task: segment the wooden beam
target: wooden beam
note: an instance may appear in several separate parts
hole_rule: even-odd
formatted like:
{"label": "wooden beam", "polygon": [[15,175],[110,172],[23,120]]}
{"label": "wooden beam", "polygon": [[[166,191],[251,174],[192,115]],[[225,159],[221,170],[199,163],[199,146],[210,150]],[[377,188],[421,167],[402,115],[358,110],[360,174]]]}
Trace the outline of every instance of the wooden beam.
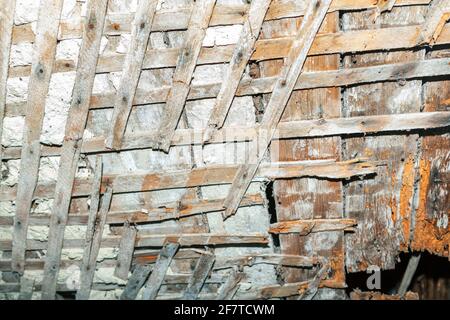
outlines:
{"label": "wooden beam", "polygon": [[161,125],[155,138],[154,149],[162,150],[168,152],[172,138],[183,110],[189,90],[192,77],[196,66],[200,51],[209,23],[216,0],[197,0],[194,5],[193,11],[185,38],[184,46],[179,56],[173,78],[173,82],[167,98],[165,112]]}
{"label": "wooden beam", "polygon": [[241,256],[235,257],[218,259],[215,264],[214,267],[215,270],[221,269],[230,268],[237,266],[241,267],[246,266],[252,266],[258,264],[265,264],[285,266],[294,267],[300,267],[309,268],[314,266],[320,261],[319,257],[313,257],[296,255],[280,254],[256,254],[254,255]]}
{"label": "wooden beam", "polygon": [[128,279],[128,274],[131,266],[133,255],[134,248],[137,232],[136,228],[133,225],[132,227],[128,221],[124,225],[124,229],[122,234],[122,238],[120,243],[118,256],[117,259],[117,264],[114,273],[115,276],[121,279],[126,280]]}
{"label": "wooden beam", "polygon": [[[140,236],[136,241],[135,248],[146,247],[162,247],[167,241],[180,243],[181,247],[204,246],[213,246],[226,244],[230,246],[235,245],[254,245],[256,244],[265,246],[268,242],[268,235],[259,233],[248,233],[244,234],[236,233],[184,233],[182,234],[173,234],[151,235]],[[116,247],[120,244],[121,236],[110,236],[102,239],[101,248],[109,248]],[[47,247],[47,242],[38,240],[29,240],[27,242],[27,250],[45,250]],[[82,248],[84,244],[84,239],[64,239],[64,248]],[[0,250],[5,251],[11,250],[12,244],[11,240],[0,240]]]}
{"label": "wooden beam", "polygon": [[[168,189],[227,184],[232,183],[235,176],[239,169],[239,165],[231,165],[200,167],[188,170],[169,171],[165,173],[153,172],[147,172],[132,174],[103,176],[102,189],[107,185],[112,185],[115,194],[124,193],[152,191]],[[374,174],[379,164],[362,159],[356,159],[340,162],[329,160],[318,160],[296,161],[264,163],[257,171],[256,176],[250,181],[268,181],[276,179],[285,179],[306,176],[333,179],[346,179],[355,176]],[[91,179],[74,179],[72,196],[86,196],[90,194]],[[44,183],[37,186],[35,196],[40,197],[53,198],[54,183]],[[16,193],[14,187],[0,187],[0,201],[13,200]],[[177,217],[175,211],[171,218]]]}
{"label": "wooden beam", "polygon": [[83,39],[78,60],[78,64],[71,104],[66,124],[65,135],[61,153],[57,182],[55,189],[55,200],[52,210],[49,232],[47,254],[44,270],[43,292],[42,297],[46,299],[54,299],[55,294],[57,277],[59,270],[59,262],[63,243],[65,226],[67,222],[69,205],[70,203],[74,178],[77,167],[83,133],[85,126],[89,109],[89,103],[95,75],[94,71],[98,57],[107,5],[108,0],[100,0],[96,1],[90,0],[87,6],[87,17],[83,35]]}
{"label": "wooden beam", "polygon": [[31,69],[32,69],[28,85],[27,104],[22,145],[17,197],[16,199],[16,210],[13,236],[12,267],[14,271],[21,273],[24,271],[25,248],[28,226],[28,219],[33,200],[33,194],[37,183],[40,160],[40,139],[44,116],[45,108],[45,104],[48,92],[56,52],[57,38],[59,23],[63,2],[62,0],[44,0],[40,2],[38,19],[36,40],[33,48],[34,51]]}
{"label": "wooden beam", "polygon": [[106,147],[112,149],[119,149],[129,116],[138,83],[145,54],[150,34],[152,22],[154,17],[158,0],[146,0],[140,2],[133,22],[131,40],[125,60],[119,87],[115,99],[113,116],[110,130],[105,142]]}
{"label": "wooden beam", "polygon": [[85,246],[83,257],[83,262],[81,267],[80,284],[80,288],[77,292],[77,300],[87,300],[89,299],[92,283],[94,277],[97,258],[101,244],[103,231],[108,211],[111,203],[112,195],[112,189],[108,188],[102,198],[101,206],[99,212],[91,216],[87,228]]}
{"label": "wooden beam", "polygon": [[1,146],[3,126],[3,120],[5,115],[6,105],[6,92],[10,58],[10,54],[14,16],[16,0],[0,0],[0,6],[2,9],[0,23],[0,164],[2,159],[2,151],[3,147]]}
{"label": "wooden beam", "polygon": [[136,266],[121,295],[120,300],[135,300],[140,290],[145,283],[150,273],[153,268],[151,265],[136,265]]}
{"label": "wooden beam", "polygon": [[243,27],[240,37],[234,51],[225,75],[224,75],[221,87],[216,100],[208,122],[208,127],[212,129],[219,129],[222,127],[230,108],[243,73],[253,52],[255,43],[258,38],[266,13],[272,0],[263,0],[261,1],[255,1],[251,2],[248,17],[245,21]]}
{"label": "wooden beam", "polygon": [[353,229],[352,227],[357,226],[357,221],[354,219],[313,219],[311,220],[299,220],[285,221],[272,224],[270,226],[269,232],[276,234],[293,233],[297,233],[304,236],[313,233],[319,232],[340,231],[349,231]]}
{"label": "wooden beam", "polygon": [[450,19],[450,3],[446,0],[433,0],[429,7],[427,14],[426,14],[422,28],[417,38],[417,45],[422,45],[426,44],[431,45],[435,44],[437,39],[441,33],[444,27],[446,22]]}
{"label": "wooden beam", "polygon": [[152,300],[156,299],[159,290],[163,282],[165,274],[166,274],[172,260],[180,245],[179,243],[167,242],[161,250],[152,272],[144,288],[143,297],[142,295],[143,300]]}
{"label": "wooden beam", "polygon": [[188,285],[183,295],[183,299],[188,300],[196,300],[203,286],[205,281],[209,274],[215,262],[215,258],[214,254],[210,253],[205,253],[200,256],[197,262],[196,266],[190,279],[189,280]]}
{"label": "wooden beam", "polygon": [[242,165],[236,175],[224,204],[226,209],[222,217],[227,218],[235,213],[257,170],[271,141],[275,134],[276,128],[303,67],[305,61],[313,41],[320,27],[332,0],[315,0],[310,2],[307,11],[283,66],[273,92],[267,106],[261,123],[261,127],[264,131],[264,140],[256,146],[252,143],[250,154],[257,155],[255,162]]}

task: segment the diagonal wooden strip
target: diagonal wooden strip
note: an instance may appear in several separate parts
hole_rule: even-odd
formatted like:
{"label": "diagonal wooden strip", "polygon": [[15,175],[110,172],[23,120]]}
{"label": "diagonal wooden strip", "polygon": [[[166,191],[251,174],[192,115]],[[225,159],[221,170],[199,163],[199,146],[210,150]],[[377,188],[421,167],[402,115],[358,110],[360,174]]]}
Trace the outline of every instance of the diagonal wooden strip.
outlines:
{"label": "diagonal wooden strip", "polygon": [[35,280],[35,279],[25,277],[21,277],[20,284],[20,293],[18,299],[19,300],[31,300],[32,298],[34,288]]}
{"label": "diagonal wooden strip", "polygon": [[154,300],[158,294],[158,292],[163,282],[166,273],[175,254],[180,246],[180,243],[168,242],[164,246],[161,250],[152,272],[144,288],[143,297],[142,295],[143,300]]}
{"label": "diagonal wooden strip", "polygon": [[112,195],[112,189],[108,186],[102,198],[100,210],[97,212],[92,211],[87,228],[85,246],[83,256],[83,260],[81,268],[80,282],[80,286],[76,296],[77,300],[87,300],[89,299],[92,283],[94,276],[97,258],[100,248],[104,226],[105,226],[106,218],[111,203]]}
{"label": "diagonal wooden strip", "polygon": [[122,234],[122,237],[119,248],[119,254],[118,254],[116,267],[114,273],[115,276],[124,280],[128,280],[128,275],[132,261],[134,248],[137,232],[135,227],[130,225],[128,221],[124,225],[124,230]]}
{"label": "diagonal wooden strip", "polygon": [[417,45],[421,45],[426,44],[433,45],[436,41],[443,29],[446,22],[450,17],[450,2],[447,0],[433,0],[430,5],[420,32],[417,37]]}
{"label": "diagonal wooden strip", "polygon": [[29,79],[26,112],[20,166],[20,175],[18,183],[18,191],[16,201],[16,211],[13,235],[12,269],[22,274],[24,269],[25,245],[27,234],[29,213],[31,209],[33,198],[33,194],[37,183],[40,160],[40,138],[44,116],[46,99],[49,87],[53,64],[55,59],[59,21],[63,4],[63,0],[44,0],[40,2],[36,40],[34,44],[34,52],[32,66],[32,72]]}
{"label": "diagonal wooden strip", "polygon": [[168,152],[172,138],[183,110],[188,94],[192,76],[196,66],[197,61],[200,51],[212,13],[216,0],[197,0],[194,6],[187,33],[186,32],[184,47],[179,56],[173,78],[173,83],[168,95],[166,105],[165,114],[154,142],[153,148]]}
{"label": "diagonal wooden strip", "polygon": [[215,258],[214,254],[209,253],[205,253],[200,256],[197,262],[196,266],[190,279],[187,287],[182,299],[186,300],[196,300],[214,264]]}
{"label": "diagonal wooden strip", "polygon": [[227,279],[220,287],[217,294],[216,300],[232,300],[239,286],[240,281],[244,278],[245,274],[242,272],[233,269]]}
{"label": "diagonal wooden strip", "polygon": [[140,290],[145,283],[150,273],[153,268],[151,265],[145,264],[147,265],[136,265],[136,266],[130,278],[127,283],[123,292],[120,298],[122,300],[135,300]]}
{"label": "diagonal wooden strip", "polygon": [[248,163],[241,166],[236,175],[224,204],[226,209],[223,215],[226,218],[234,214],[239,206],[239,204],[249,186],[268,147],[275,133],[277,126],[303,67],[305,61],[310,48],[330,5],[331,0],[315,0],[310,2],[307,11],[286,59],[263,117],[261,127],[264,133],[263,140],[258,147],[253,143],[250,150],[250,156],[256,155],[256,163]]}
{"label": "diagonal wooden strip", "polygon": [[0,164],[2,159],[2,148],[1,144],[2,138],[3,121],[5,114],[7,81],[9,68],[10,54],[14,16],[15,4],[16,0],[0,0],[0,8],[2,8],[0,14]]}
{"label": "diagonal wooden strip", "polygon": [[310,220],[293,220],[280,222],[272,224],[270,226],[269,232],[277,234],[293,233],[297,233],[304,236],[313,233],[318,232],[341,231],[348,231],[358,224],[355,219],[312,219]]}
{"label": "diagonal wooden strip", "polygon": [[115,99],[113,116],[110,131],[105,142],[106,148],[116,149],[120,148],[122,139],[131,109],[139,79],[144,58],[150,34],[152,22],[154,17],[158,0],[140,0],[138,8],[136,12],[132,28],[132,37],[125,60],[119,87]]}
{"label": "diagonal wooden strip", "polygon": [[235,48],[224,78],[212,112],[208,122],[208,126],[213,129],[220,129],[223,125],[236,92],[241,78],[247,64],[254,50],[254,46],[259,35],[266,13],[272,0],[252,1],[249,11],[248,18],[244,23],[242,32]]}
{"label": "diagonal wooden strip", "polygon": [[95,68],[99,52],[107,5],[108,0],[90,0],[88,4],[86,22],[83,35],[83,39],[78,60],[78,64],[71,104],[67,120],[58,173],[57,183],[55,189],[55,202],[53,206],[50,224],[47,255],[44,270],[44,277],[42,289],[44,299],[54,299],[56,287],[56,282],[59,269],[59,263],[63,242],[65,226],[68,218],[68,211],[71,198],[73,182],[78,163],[82,137],[86,123],[89,110],[89,103],[95,75]]}

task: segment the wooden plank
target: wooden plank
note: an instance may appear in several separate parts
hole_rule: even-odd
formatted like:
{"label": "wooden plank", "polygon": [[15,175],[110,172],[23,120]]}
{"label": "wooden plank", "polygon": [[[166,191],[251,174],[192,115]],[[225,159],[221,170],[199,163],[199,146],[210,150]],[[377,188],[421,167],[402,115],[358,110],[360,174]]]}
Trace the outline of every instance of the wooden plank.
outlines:
{"label": "wooden plank", "polygon": [[13,236],[12,267],[15,272],[24,273],[23,264],[25,257],[25,243],[27,235],[28,225],[28,219],[33,200],[33,194],[37,183],[40,160],[40,138],[44,116],[46,99],[49,87],[56,50],[58,28],[63,2],[62,0],[44,0],[40,2],[38,19],[36,40],[33,47],[34,53],[31,67],[32,71],[29,79],[28,88],[26,112],[22,145],[17,197],[16,199],[16,210]]}
{"label": "wooden plank", "polygon": [[155,139],[154,149],[162,150],[168,152],[171,140],[176,128],[184,107],[189,90],[190,84],[200,51],[216,0],[198,0],[195,3],[185,38],[184,46],[179,56],[173,78],[173,83],[168,95],[166,103],[166,110]]}
{"label": "wooden plank", "polygon": [[[124,193],[152,191],[168,189],[227,184],[232,183],[235,176],[239,169],[239,165],[216,165],[204,167],[198,167],[191,170],[178,170],[161,173],[155,171],[132,174],[103,176],[102,189],[107,185],[112,185],[115,194]],[[330,159],[328,160],[293,161],[265,163],[258,169],[256,175],[251,181],[268,181],[280,178],[284,179],[307,176],[331,179],[346,179],[355,176],[360,176],[372,174],[376,171],[378,164],[364,159],[356,159],[339,162]],[[77,197],[90,195],[91,179],[80,179],[74,181],[72,195]],[[43,183],[38,185],[35,193],[36,197],[53,198],[54,183]],[[0,187],[0,201],[13,200],[16,193],[14,187]]]}
{"label": "wooden plank", "polygon": [[[450,153],[450,135],[449,130],[436,130],[435,134],[424,134],[419,138],[421,142],[417,161],[416,161],[412,180],[417,182],[414,185],[416,203],[404,202],[403,211],[411,214],[411,220],[402,224],[403,229],[411,230],[411,232],[404,232],[406,238],[410,240],[410,249],[416,251],[426,251],[439,256],[450,258],[450,251],[449,247],[450,239],[449,227],[448,223],[450,210]],[[442,110],[447,110],[450,104],[450,81],[439,79],[439,81],[431,81],[423,84],[424,112],[430,112]],[[438,56],[450,56],[450,49],[438,50],[434,49],[429,53],[431,58]]]}
{"label": "wooden plank", "polygon": [[140,75],[145,53],[147,49],[147,44],[149,39],[151,28],[157,5],[157,0],[140,1],[133,23],[131,39],[123,68],[119,87],[115,98],[114,109],[110,131],[106,139],[105,144],[107,148],[116,149],[120,148],[122,139],[131,109]]}
{"label": "wooden plank", "polygon": [[279,77],[265,111],[262,121],[261,126],[267,133],[264,141],[265,145],[257,146],[262,150],[258,153],[253,143],[250,155],[257,155],[256,163],[242,165],[236,175],[224,204],[226,208],[224,214],[224,218],[231,216],[236,212],[240,202],[252,180],[263,157],[275,133],[276,127],[282,115],[299,75],[300,74],[308,52],[312,44],[314,38],[323,20],[331,2],[330,0],[322,0],[311,2],[293,43],[288,56],[285,61]]}
{"label": "wooden plank", "polygon": [[258,264],[267,264],[284,266],[297,267],[306,267],[304,268],[312,267],[318,263],[319,259],[318,257],[312,257],[295,255],[279,254],[254,254],[256,255],[251,255],[217,259],[214,266],[214,270],[230,268],[237,266],[241,267],[246,266],[252,266]]}
{"label": "wooden plank", "polygon": [[[345,235],[346,268],[348,272],[364,272],[369,266],[374,265],[387,270],[395,268],[400,248],[407,250],[409,234],[403,234],[403,228],[409,233],[409,224],[411,220],[411,204],[414,186],[414,163],[417,156],[417,134],[413,133],[409,135],[376,135],[368,137],[344,137],[343,159],[352,155],[371,155],[380,161],[384,161],[387,165],[378,168],[376,178],[358,181],[350,181],[344,185],[346,218],[355,218],[358,223],[354,233]],[[347,88],[343,92],[343,116],[367,116],[383,114],[406,114],[420,111],[422,103],[422,82],[413,80],[405,83],[384,83],[368,84]],[[345,13],[344,30],[365,29],[369,26],[377,31],[386,28],[415,24],[422,21],[426,8],[422,7],[407,7],[381,15],[374,25],[363,12]],[[369,66],[385,63],[413,62],[424,59],[424,50],[372,53],[349,56],[343,60],[343,67],[348,68]]]}
{"label": "wooden plank", "polygon": [[421,31],[418,36],[417,44],[420,45],[426,44],[433,45],[441,33],[443,29],[445,24],[450,18],[450,3],[446,0],[434,0],[430,5],[422,27]]}
{"label": "wooden plank", "polygon": [[130,225],[131,224],[127,221],[124,226],[124,230],[122,234],[122,237],[119,248],[119,253],[117,259],[117,264],[114,273],[115,276],[124,280],[128,280],[128,274],[131,266],[133,255],[135,241],[136,239],[137,231],[135,227]]}
{"label": "wooden plank", "polygon": [[357,225],[356,219],[312,219],[310,220],[294,220],[286,221],[275,223],[270,225],[269,233],[281,234],[292,233],[297,233],[303,236],[309,235],[311,233],[321,232],[338,231],[349,231],[353,230],[353,226]]}
{"label": "wooden plank", "polygon": [[108,187],[102,198],[100,210],[96,214],[91,216],[87,228],[85,246],[83,257],[83,262],[81,267],[80,282],[80,286],[76,296],[77,300],[87,300],[89,299],[92,283],[94,276],[96,263],[101,244],[103,231],[105,225],[107,213],[108,213],[112,197],[112,189]]}
{"label": "wooden plank", "polygon": [[121,295],[120,300],[135,300],[140,290],[145,283],[150,273],[153,268],[151,265],[137,265],[134,270],[131,276],[126,285],[126,286]]}
{"label": "wooden plank", "polygon": [[[193,7],[189,6],[177,8],[177,10],[169,9],[162,9],[157,11],[152,28],[152,32],[161,31],[173,31],[186,29],[189,22],[189,18]],[[245,23],[245,14],[248,10],[249,4],[218,3],[215,7],[211,19],[210,26],[217,26],[241,24]],[[304,15],[306,5],[306,1],[274,0],[271,5],[266,16],[266,21],[292,17],[298,17]],[[133,14],[117,13],[107,15],[105,26],[103,33],[106,35],[118,35],[131,32],[131,26],[133,19]],[[376,8],[377,4],[371,0],[335,0],[332,3],[328,12],[343,10],[349,11]],[[62,20],[58,40],[79,38],[82,36],[83,22],[82,18],[78,25],[69,20]],[[15,26],[13,30],[13,43],[16,44],[22,42],[33,42],[35,36],[30,23],[22,25]],[[428,5],[432,0],[397,0],[394,6]]]}
{"label": "wooden plank", "polygon": [[172,242],[167,242],[161,250],[152,272],[144,288],[143,297],[142,295],[143,300],[152,300],[156,299],[159,290],[163,282],[166,273],[175,254],[179,248],[181,244]]}
{"label": "wooden plank", "polygon": [[101,238],[102,230],[106,220],[106,211],[102,209],[101,213],[105,213],[103,217],[99,212],[100,192],[102,177],[103,166],[101,157],[97,157],[95,165],[94,177],[92,185],[90,200],[90,207],[86,230],[84,249],[81,267],[80,282],[80,289],[77,293],[77,299],[81,299],[85,300],[89,299],[90,292],[96,264],[97,253],[95,251],[95,247],[98,249]]}
{"label": "wooden plank", "polygon": [[3,147],[1,146],[3,126],[3,120],[5,115],[6,103],[6,92],[8,75],[9,67],[11,43],[12,37],[12,33],[14,21],[14,13],[16,0],[0,0],[0,6],[2,9],[2,16],[0,20],[0,163],[2,159],[2,151]]}
{"label": "wooden plank", "polygon": [[[203,246],[229,245],[238,244],[243,245],[250,244],[254,245],[257,244],[265,246],[268,242],[268,235],[259,233],[248,233],[244,234],[236,233],[185,233],[181,234],[172,234],[150,235],[141,236],[136,240],[135,248],[148,247],[162,247],[168,241],[172,242],[177,241],[182,247]],[[101,248],[110,248],[117,247],[120,243],[121,236],[111,236],[102,239]],[[27,250],[45,250],[47,247],[47,242],[38,240],[27,240]],[[63,248],[82,248],[84,244],[84,239],[65,239]],[[0,250],[6,251],[11,250],[12,244],[11,240],[0,240]]]}
{"label": "wooden plank", "polygon": [[189,280],[188,285],[184,293],[183,298],[185,300],[196,300],[213,266],[215,261],[215,255],[210,253],[205,253],[200,256],[197,262],[196,266],[190,279]]}
{"label": "wooden plank", "polygon": [[31,300],[32,298],[34,287],[35,279],[24,277],[22,276],[20,280],[20,291],[19,295],[18,300]]}
{"label": "wooden plank", "polygon": [[78,60],[78,64],[71,104],[66,124],[65,135],[61,153],[57,182],[55,189],[55,201],[53,206],[49,232],[46,262],[44,270],[43,292],[42,297],[46,299],[54,299],[57,277],[59,269],[59,263],[63,242],[65,226],[67,222],[69,205],[71,198],[73,182],[78,163],[82,137],[89,109],[89,103],[95,75],[94,70],[97,62],[107,5],[107,0],[89,1],[87,8],[87,17],[83,35],[83,39]]}
{"label": "wooden plank", "polygon": [[244,277],[246,275],[242,272],[236,271],[237,270],[232,270],[226,281],[222,284],[218,290],[216,300],[229,300],[233,299],[234,296],[239,287],[239,284]]}
{"label": "wooden plank", "polygon": [[[348,69],[316,71],[305,71],[300,75],[293,90],[346,86],[365,83],[371,83],[383,81],[395,81],[446,75],[450,74],[450,59],[446,58],[440,59],[433,59],[418,61],[389,64],[384,64],[372,66]],[[264,77],[253,79],[242,79],[236,92],[237,96],[255,95],[259,94],[272,92],[277,77]],[[163,103],[167,97],[170,86],[164,86],[157,88],[148,90],[138,89],[135,96],[133,103],[135,105],[158,103]],[[188,95],[187,100],[210,98],[216,97],[220,91],[221,83],[207,83],[209,84],[192,85]],[[111,108],[114,104],[115,92],[102,92],[91,97],[90,109],[98,109]],[[6,116],[18,116],[24,114],[24,103],[15,103],[6,105]]]}
{"label": "wooden plank", "polygon": [[221,129],[232,103],[242,75],[253,52],[255,43],[258,38],[266,13],[272,0],[264,0],[262,1],[253,1],[250,6],[248,17],[245,21],[243,27],[240,37],[234,51],[225,75],[208,122],[208,127],[215,129]]}
{"label": "wooden plank", "polygon": [[[412,48],[417,46],[417,37],[421,30],[421,25],[406,26],[368,30],[356,30],[352,31],[318,34],[314,41],[308,56],[339,53],[343,54],[356,52],[383,51]],[[286,57],[292,45],[293,37],[289,36],[271,39],[258,40],[255,45],[255,50],[250,60],[260,61]],[[171,48],[169,49],[154,49],[147,52],[144,59],[143,69],[148,69],[172,67],[176,67],[177,59],[181,52],[182,48]],[[197,63],[198,65],[224,63],[229,62],[232,56],[235,45],[212,47],[203,47],[200,52]],[[116,55],[101,56],[97,65],[96,73],[101,73],[121,71],[126,54],[114,54]],[[65,59],[55,61],[54,72],[69,72],[75,70],[76,62]],[[9,70],[10,77],[21,77],[29,75],[31,71],[30,66],[15,66]],[[435,44],[450,44],[450,24],[446,23],[443,28]]]}

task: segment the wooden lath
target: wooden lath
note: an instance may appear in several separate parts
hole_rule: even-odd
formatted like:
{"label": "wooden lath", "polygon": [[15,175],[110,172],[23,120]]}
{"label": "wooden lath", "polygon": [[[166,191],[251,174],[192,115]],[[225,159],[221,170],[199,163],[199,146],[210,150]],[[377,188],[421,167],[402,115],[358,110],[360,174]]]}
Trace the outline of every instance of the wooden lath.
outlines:
{"label": "wooden lath", "polygon": [[89,103],[94,81],[95,74],[94,70],[97,63],[108,0],[92,1],[88,2],[87,17],[84,29],[83,40],[79,54],[77,71],[72,95],[72,99],[66,124],[65,135],[62,148],[57,183],[55,189],[55,202],[52,209],[50,224],[46,261],[44,269],[44,278],[42,292],[42,299],[55,299],[57,277],[59,270],[59,262],[63,245],[64,232],[68,217],[68,211],[71,198],[73,182],[78,165],[81,143],[89,109]]}
{"label": "wooden lath", "polygon": [[139,79],[143,61],[149,39],[151,28],[157,5],[157,0],[140,1],[133,23],[131,40],[125,60],[119,87],[115,99],[113,116],[110,131],[106,139],[105,144],[107,148],[116,149],[120,149],[122,138],[131,109]]}
{"label": "wooden lath", "polygon": [[236,93],[238,87],[243,73],[253,52],[255,44],[260,32],[266,13],[272,0],[264,0],[260,1],[252,1],[247,18],[244,22],[243,28],[237,44],[235,48],[218,94],[207,125],[212,129],[219,129],[222,127]]}
{"label": "wooden lath", "polygon": [[15,224],[14,223],[12,262],[14,270],[20,273],[24,272],[23,263],[25,256],[25,242],[27,237],[28,223],[28,219],[32,204],[34,191],[37,184],[40,161],[40,141],[45,109],[45,104],[52,74],[52,70],[55,58],[57,41],[57,35],[63,0],[44,0],[40,2],[36,40],[34,44],[34,54],[28,86],[27,104],[21,154],[20,171],[20,176],[17,189]]}
{"label": "wooden lath", "polygon": [[1,146],[3,127],[3,120],[5,115],[6,107],[6,93],[8,73],[9,69],[10,53],[13,25],[14,20],[15,0],[0,0],[0,6],[2,9],[2,15],[0,21],[0,163],[2,159],[3,147]]}
{"label": "wooden lath", "polygon": [[173,77],[173,81],[166,100],[166,110],[153,144],[154,149],[169,152],[170,144],[179,120],[183,111],[188,94],[192,77],[194,72],[206,32],[215,4],[216,0],[197,0],[194,5],[193,11],[189,22],[188,29],[185,36],[184,45],[178,57],[175,71]]}
{"label": "wooden lath", "polygon": [[[347,53],[366,52],[381,50],[410,49],[417,46],[417,37],[422,27],[421,25],[394,27],[370,30],[360,30],[318,34],[314,41],[308,56],[339,53],[343,54]],[[256,41],[255,49],[250,60],[268,60],[286,57],[292,44],[293,36],[260,40]],[[152,49],[146,53],[143,64],[143,69],[148,69],[176,67],[177,60],[183,48],[171,48],[169,49]],[[198,65],[230,62],[235,45],[225,45],[216,47],[202,47],[199,54],[197,63]],[[95,72],[100,73],[122,71],[125,54],[114,54],[116,55],[101,56]],[[75,70],[76,62],[69,60],[56,60],[54,72],[69,72]],[[18,66],[9,69],[10,77],[18,77],[30,75],[31,70],[30,66]],[[450,40],[450,25],[446,23],[434,45],[448,44]]]}
{"label": "wooden lath", "polygon": [[262,149],[257,150],[253,144],[250,154],[257,155],[256,164],[245,164],[240,167],[235,177],[230,190],[224,204],[226,208],[224,214],[224,218],[231,216],[236,212],[240,202],[248,188],[267,149],[275,133],[276,128],[300,73],[315,36],[318,31],[320,26],[331,3],[330,0],[321,0],[317,1],[311,1],[307,11],[290,50],[279,76],[272,94],[265,111],[261,124],[265,137],[264,145],[258,146]]}

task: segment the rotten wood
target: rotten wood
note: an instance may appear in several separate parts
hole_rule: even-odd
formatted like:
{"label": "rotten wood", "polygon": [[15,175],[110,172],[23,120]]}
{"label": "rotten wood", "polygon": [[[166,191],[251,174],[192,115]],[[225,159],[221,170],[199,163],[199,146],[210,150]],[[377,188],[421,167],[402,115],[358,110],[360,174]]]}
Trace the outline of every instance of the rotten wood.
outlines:
{"label": "rotten wood", "polygon": [[166,104],[165,113],[156,136],[153,148],[159,150],[168,151],[179,120],[183,111],[186,100],[190,87],[191,80],[196,66],[202,44],[206,33],[216,0],[197,0],[194,5],[193,12],[190,19],[188,29],[185,36],[184,48],[182,49],[178,58],[175,71],[173,77],[173,82],[167,97]]}
{"label": "rotten wood", "polygon": [[417,45],[421,45],[426,44],[431,45],[435,44],[437,39],[440,35],[443,30],[445,24],[450,18],[450,3],[446,0],[433,0],[429,7],[425,20],[423,24],[422,29],[417,38]]}
{"label": "rotten wood", "polygon": [[205,253],[200,256],[197,262],[196,266],[190,279],[189,280],[188,284],[183,296],[183,299],[188,300],[196,300],[213,266],[215,261],[215,256],[211,253]]}
{"label": "rotten wood", "polygon": [[219,288],[217,293],[216,300],[229,300],[233,299],[234,296],[239,287],[239,284],[245,276],[245,273],[238,271],[237,271],[233,269],[230,274],[227,278],[225,282]]}
{"label": "rotten wood", "polygon": [[55,187],[54,197],[55,201],[53,205],[49,230],[47,254],[44,270],[43,292],[42,297],[46,299],[54,299],[55,295],[57,277],[59,270],[59,263],[64,237],[64,232],[68,217],[68,213],[72,192],[73,183],[78,164],[81,142],[89,110],[89,103],[95,76],[94,72],[99,52],[108,0],[101,0],[97,1],[88,1],[87,16],[83,34],[83,39],[79,55],[76,75],[71,104],[67,120],[58,173],[57,183]]}
{"label": "rotten wood", "polygon": [[145,285],[142,297],[143,300],[152,300],[156,299],[159,290],[163,282],[165,276],[175,254],[180,247],[180,243],[171,242],[167,242],[161,250],[157,260],[154,266],[151,274],[148,280]]}
{"label": "rotten wood", "polygon": [[29,278],[22,276],[20,280],[20,291],[19,295],[18,300],[31,300],[32,298],[34,288],[35,280],[31,278]]}
{"label": "rotten wood", "polygon": [[136,228],[133,225],[132,227],[128,221],[124,225],[124,230],[122,234],[122,237],[119,248],[119,253],[117,257],[117,262],[116,267],[114,273],[115,276],[124,280],[127,280],[132,261],[134,248],[137,232]]}
{"label": "rotten wood", "polygon": [[36,40],[33,47],[33,58],[28,86],[27,101],[24,129],[22,144],[20,167],[20,173],[17,190],[15,219],[13,235],[12,266],[13,270],[19,273],[23,273],[24,269],[23,265],[25,257],[25,242],[27,237],[28,225],[28,218],[31,210],[35,188],[37,183],[40,160],[40,139],[44,117],[45,105],[51,78],[56,51],[58,26],[62,8],[63,0],[44,0],[40,2],[38,20],[36,30]]}
{"label": "rotten wood", "polygon": [[247,164],[240,166],[239,171],[237,172],[224,204],[226,209],[223,215],[224,219],[234,214],[239,206],[239,204],[249,186],[266,151],[275,133],[276,127],[278,124],[300,73],[317,32],[331,3],[331,0],[319,0],[315,1],[311,1],[301,25],[293,42],[278,79],[273,92],[267,106],[262,120],[261,127],[265,132],[264,142],[259,145],[259,151],[253,143],[249,154],[258,156],[254,164]]}
{"label": "rotten wood", "polygon": [[140,1],[133,22],[131,40],[125,60],[119,87],[115,99],[113,116],[110,131],[105,142],[106,147],[112,149],[116,150],[120,148],[122,139],[131,109],[139,79],[144,58],[150,34],[152,22],[155,14],[157,4],[157,0]]}

